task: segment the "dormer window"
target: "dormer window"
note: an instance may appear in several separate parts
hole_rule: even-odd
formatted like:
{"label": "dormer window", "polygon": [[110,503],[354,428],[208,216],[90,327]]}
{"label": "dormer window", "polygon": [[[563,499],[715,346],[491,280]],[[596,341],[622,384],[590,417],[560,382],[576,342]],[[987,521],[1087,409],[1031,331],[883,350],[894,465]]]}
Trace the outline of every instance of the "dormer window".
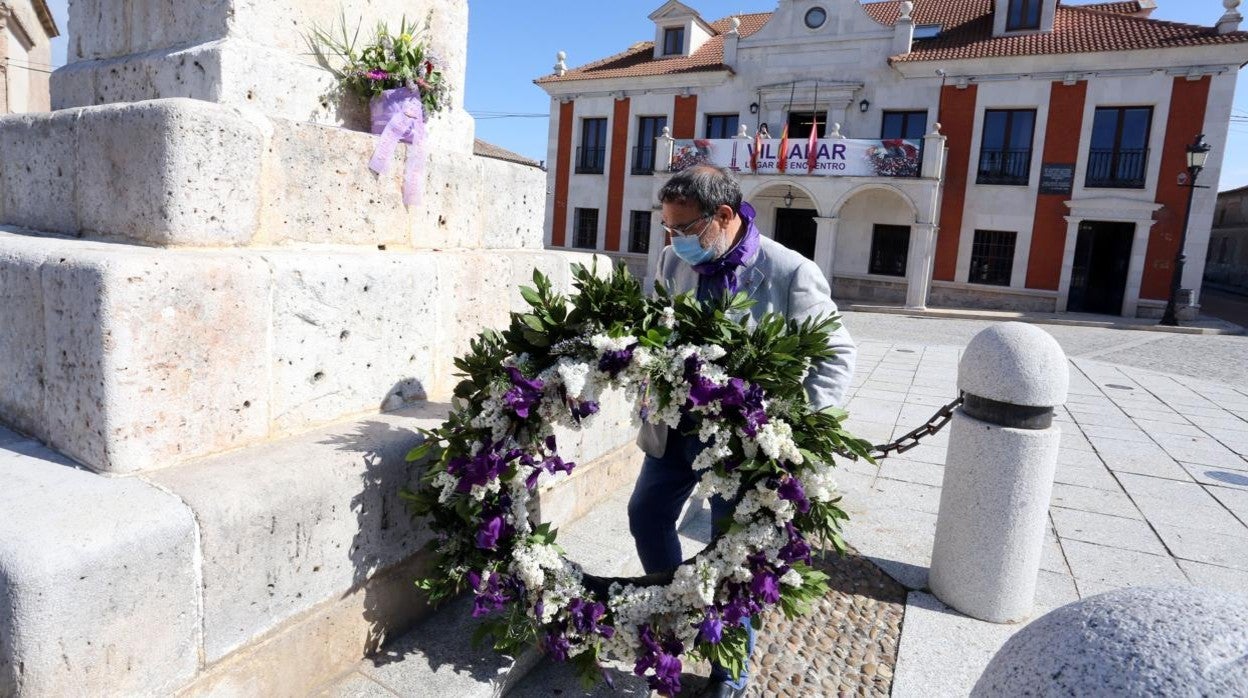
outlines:
{"label": "dormer window", "polygon": [[938,24],[924,24],[914,27],[913,40],[929,39],[936,38],[941,34],[942,25]]}
{"label": "dormer window", "polygon": [[1040,28],[1041,22],[1041,16],[1042,0],[1009,0],[1006,24],[1006,31],[1036,30]]}
{"label": "dormer window", "polygon": [[683,53],[685,32],[684,27],[669,27],[664,30],[663,39],[663,56],[675,55],[679,55]]}

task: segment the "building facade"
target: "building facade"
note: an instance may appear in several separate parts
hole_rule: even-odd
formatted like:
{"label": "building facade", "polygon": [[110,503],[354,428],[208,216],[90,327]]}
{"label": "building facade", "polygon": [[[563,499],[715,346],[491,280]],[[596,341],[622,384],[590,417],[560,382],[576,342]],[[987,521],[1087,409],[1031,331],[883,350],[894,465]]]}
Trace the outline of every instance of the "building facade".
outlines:
{"label": "building facade", "polygon": [[59,35],[59,30],[45,0],[0,0],[0,114],[29,112],[50,110],[49,76],[52,70],[51,39]]}
{"label": "building facade", "polygon": [[[817,261],[840,299],[882,303],[1157,316],[1166,300],[1188,194],[1179,177],[1185,169],[1186,147],[1200,133],[1214,148],[1200,180],[1217,182],[1223,156],[1237,71],[1248,59],[1248,41],[1234,0],[1206,27],[1152,20],[1152,0],[1069,6],[1053,0],[932,0],[859,3],[855,0],[779,0],[776,11],[708,21],[677,0],[653,11],[654,37],[609,57],[569,70],[561,53],[553,74],[535,80],[552,97],[549,155],[548,245],[596,250],[626,262],[640,273],[653,268],[663,241],[654,194],[666,175],[665,132],[675,139],[750,139],[764,125],[774,140],[787,125],[791,142],[804,142],[812,126],[820,139],[902,139],[922,146],[922,168],[912,176],[827,176],[740,170],[743,191],[759,212],[759,229]],[[1199,289],[1214,205],[1212,190],[1197,189],[1189,229],[1183,287]]]}
{"label": "building facade", "polygon": [[1248,186],[1218,193],[1204,269],[1204,281],[1243,293],[1248,293]]}

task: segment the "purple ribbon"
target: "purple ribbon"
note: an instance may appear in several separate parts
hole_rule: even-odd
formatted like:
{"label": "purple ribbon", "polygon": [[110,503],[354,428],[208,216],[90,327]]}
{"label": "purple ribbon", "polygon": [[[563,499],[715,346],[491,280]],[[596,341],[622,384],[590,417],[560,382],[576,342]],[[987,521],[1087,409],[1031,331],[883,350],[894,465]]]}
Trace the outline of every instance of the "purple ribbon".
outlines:
{"label": "purple ribbon", "polygon": [[387,123],[381,134],[368,167],[379,175],[385,174],[389,169],[399,142],[404,139],[411,144],[408,149],[402,196],[404,205],[409,206],[417,204],[422,197],[424,184],[424,163],[427,156],[425,144],[426,134],[422,104],[419,95],[415,98],[406,100],[401,109],[397,110]]}
{"label": "purple ribbon", "polygon": [[700,276],[699,298],[703,297],[703,287],[712,295],[717,296],[726,291],[734,294],[740,289],[736,271],[758,252],[760,234],[754,222],[756,212],[748,202],[741,202],[739,209],[739,213],[746,230],[741,240],[722,256],[714,260],[692,267]]}

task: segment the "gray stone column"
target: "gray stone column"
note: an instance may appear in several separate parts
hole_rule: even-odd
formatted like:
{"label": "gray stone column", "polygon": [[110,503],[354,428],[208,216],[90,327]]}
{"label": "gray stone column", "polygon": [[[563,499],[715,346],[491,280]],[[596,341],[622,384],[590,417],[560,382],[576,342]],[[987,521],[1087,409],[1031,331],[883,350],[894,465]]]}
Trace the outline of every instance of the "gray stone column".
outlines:
{"label": "gray stone column", "polygon": [[1016,622],[1029,616],[1032,610],[1060,438],[1060,428],[1052,423],[1053,408],[1065,403],[1069,379],[1066,357],[1054,337],[1030,324],[1000,323],[980,332],[968,345],[958,367],[958,387],[964,399],[951,424],[929,579],[930,590],[944,603],[972,617],[996,623]]}
{"label": "gray stone column", "polygon": [[815,217],[816,229],[816,240],[814,254],[814,260],[831,284],[833,277],[835,255],[836,237],[840,219],[836,217]]}
{"label": "gray stone column", "polygon": [[931,282],[931,275],[934,258],[935,225],[931,223],[917,223],[912,228],[907,265],[907,279],[906,308],[920,310],[925,309]]}

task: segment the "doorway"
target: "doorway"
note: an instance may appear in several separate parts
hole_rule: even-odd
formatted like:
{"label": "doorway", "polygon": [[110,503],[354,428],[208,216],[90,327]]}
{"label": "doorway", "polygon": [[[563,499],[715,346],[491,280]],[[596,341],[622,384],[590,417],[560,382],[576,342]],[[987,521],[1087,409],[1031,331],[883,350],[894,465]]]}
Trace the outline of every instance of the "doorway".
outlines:
{"label": "doorway", "polygon": [[801,254],[809,259],[814,260],[816,236],[816,224],[814,219],[817,214],[817,210],[792,208],[776,208],[774,237],[775,241]]}
{"label": "doorway", "polygon": [[1128,269],[1135,230],[1135,223],[1084,221],[1079,224],[1066,311],[1121,315]]}

